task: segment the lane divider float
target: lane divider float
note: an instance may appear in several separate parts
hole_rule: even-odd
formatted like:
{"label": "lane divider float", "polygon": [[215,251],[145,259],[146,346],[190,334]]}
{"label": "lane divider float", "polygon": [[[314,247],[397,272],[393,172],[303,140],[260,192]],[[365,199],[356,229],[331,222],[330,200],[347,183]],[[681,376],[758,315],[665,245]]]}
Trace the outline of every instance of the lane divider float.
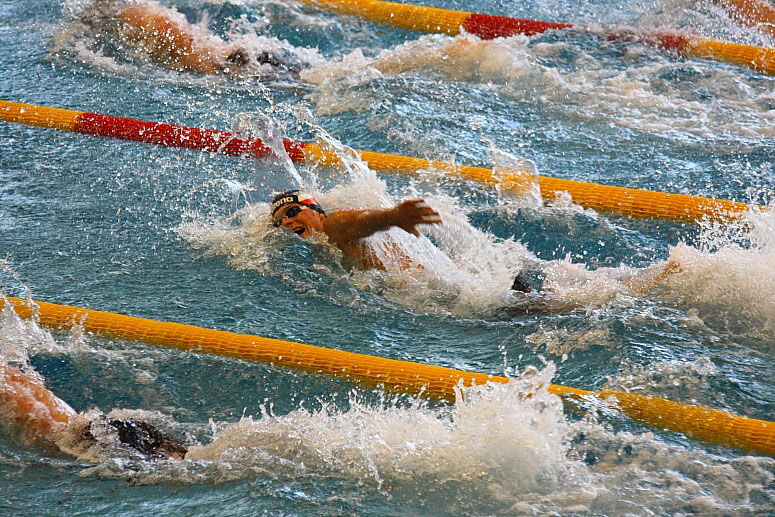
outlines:
{"label": "lane divider float", "polygon": [[[633,217],[683,221],[712,220],[733,220],[741,218],[751,207],[744,203],[694,196],[612,186],[542,176],[534,177],[526,165],[523,171],[497,172],[490,169],[374,152],[355,150],[364,162],[374,171],[416,175],[421,171],[432,171],[449,177],[470,180],[500,189],[504,192],[520,193],[537,181],[543,199],[550,202],[567,192],[576,204],[588,209]],[[144,121],[128,118],[26,104],[0,100],[0,120],[91,135],[95,135],[173,147],[181,147],[223,154],[250,157],[268,156],[272,151],[258,138],[242,138],[229,132]],[[314,143],[284,140],[284,146],[293,162],[335,166],[341,163],[341,157],[335,152]]]}
{"label": "lane divider float", "polygon": [[[556,23],[451,10],[376,0],[297,0],[302,3],[342,14],[355,15],[379,23],[416,31],[456,35],[464,31],[484,39],[521,35],[532,36],[551,30],[574,29],[587,31],[588,27],[563,23]],[[748,67],[771,75],[775,74],[775,49],[749,45],[744,45],[676,32],[604,29],[602,35],[609,40],[639,41],[654,47],[686,57],[704,58]]]}
{"label": "lane divider float", "polygon": [[[141,342],[150,345],[231,357],[268,364],[283,368],[332,376],[370,387],[453,402],[456,397],[456,388],[489,383],[504,384],[510,382],[508,378],[350,352],[250,335],[233,333],[170,322],[164,322],[52,303],[0,297],[0,311],[4,308],[7,301],[21,318],[36,318],[39,324],[55,328],[68,329],[81,324],[84,330],[104,338]],[[655,397],[611,390],[591,391],[550,384],[547,391],[574,405],[584,399],[620,411],[635,421],[659,430],[669,430],[681,433],[693,439],[771,455],[775,455],[775,422],[737,416],[727,412]]]}

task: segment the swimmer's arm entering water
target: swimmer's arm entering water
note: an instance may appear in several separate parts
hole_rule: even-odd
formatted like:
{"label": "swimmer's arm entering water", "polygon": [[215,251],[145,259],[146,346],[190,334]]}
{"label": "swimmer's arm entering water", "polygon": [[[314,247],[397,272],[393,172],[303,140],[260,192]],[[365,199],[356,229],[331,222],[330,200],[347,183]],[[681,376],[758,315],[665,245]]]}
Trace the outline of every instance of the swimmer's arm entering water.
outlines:
{"label": "swimmer's arm entering water", "polygon": [[[354,259],[362,267],[366,269],[374,268],[387,271],[388,267],[375,248],[364,244],[361,240],[378,232],[387,230],[393,227],[398,227],[418,238],[420,234],[416,227],[420,224],[441,224],[440,215],[422,199],[406,200],[390,209],[370,209],[366,210],[348,209],[335,211],[324,218],[323,231],[332,243],[338,246],[345,254]],[[392,257],[389,261],[397,265],[398,269],[405,270],[413,266],[413,262],[395,242],[389,239],[381,245],[382,253]],[[414,264],[417,268],[422,269],[422,265]]]}
{"label": "swimmer's arm entering water", "polygon": [[43,382],[13,366],[7,365],[0,365],[0,419],[10,423],[23,434],[24,438],[31,442],[47,442],[51,444],[55,443],[70,421],[77,413],[73,408],[46,388]]}
{"label": "swimmer's arm entering water", "polygon": [[338,210],[328,215],[323,222],[323,231],[333,243],[341,247],[372,235],[378,232],[387,230],[393,227],[398,227],[418,237],[420,234],[416,226],[422,224],[441,224],[441,219],[438,212],[431,207],[422,199],[414,199],[405,201],[390,209],[372,209],[360,210],[352,209]]}
{"label": "swimmer's arm entering water", "polygon": [[[118,13],[117,17],[124,25],[123,36],[165,65],[176,69],[213,75],[223,72],[230,62],[234,67],[244,64],[243,57],[238,56],[239,50],[214,36],[197,36],[194,27],[179,13],[171,9],[146,3],[133,3]],[[237,56],[236,60],[231,56]]]}

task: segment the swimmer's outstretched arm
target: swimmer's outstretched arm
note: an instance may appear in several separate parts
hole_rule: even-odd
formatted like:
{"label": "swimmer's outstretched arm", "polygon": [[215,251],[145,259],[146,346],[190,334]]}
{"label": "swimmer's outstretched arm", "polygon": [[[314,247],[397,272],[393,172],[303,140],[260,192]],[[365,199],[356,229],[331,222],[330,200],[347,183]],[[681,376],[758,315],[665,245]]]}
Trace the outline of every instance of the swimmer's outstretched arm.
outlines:
{"label": "swimmer's outstretched arm", "polygon": [[222,41],[214,35],[198,36],[193,26],[177,11],[148,3],[132,3],[118,13],[116,18],[124,24],[122,33],[124,37],[167,66],[176,69],[214,75],[223,71],[229,57],[237,51],[235,47]]}
{"label": "swimmer's outstretched arm", "polygon": [[716,0],[716,2],[729,11],[733,19],[748,26],[753,27],[760,31],[769,35],[775,38],[775,9],[767,2],[763,0]]}
{"label": "swimmer's outstretched arm", "polygon": [[59,437],[76,412],[73,408],[46,388],[43,382],[13,366],[7,365],[0,365],[0,419],[11,424],[22,433],[29,442],[48,442],[53,444]]}
{"label": "swimmer's outstretched arm", "polygon": [[361,210],[349,209],[334,211],[326,217],[323,223],[323,230],[332,242],[341,246],[372,235],[377,232],[387,230],[392,227],[398,227],[418,237],[420,234],[416,227],[420,224],[438,224],[442,222],[438,212],[431,207],[422,199],[406,200],[390,209],[375,209]]}

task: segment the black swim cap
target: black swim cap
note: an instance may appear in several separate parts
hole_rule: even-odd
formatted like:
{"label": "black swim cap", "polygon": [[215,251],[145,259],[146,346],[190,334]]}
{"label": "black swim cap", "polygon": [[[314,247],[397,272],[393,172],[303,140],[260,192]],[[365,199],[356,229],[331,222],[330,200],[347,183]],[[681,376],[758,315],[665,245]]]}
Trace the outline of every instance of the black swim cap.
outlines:
{"label": "black swim cap", "polygon": [[173,458],[183,460],[187,451],[187,447],[179,441],[160,431],[150,424],[143,421],[130,419],[126,420],[107,418],[103,416],[96,420],[92,420],[89,424],[81,433],[80,438],[91,441],[96,440],[95,435],[92,431],[93,426],[98,425],[106,426],[116,432],[119,442],[149,458],[160,459]]}
{"label": "black swim cap", "polygon": [[293,203],[305,205],[314,210],[324,215],[325,213],[315,198],[308,194],[296,189],[277,194],[273,199],[271,206],[271,214],[274,215],[283,206]]}
{"label": "black swim cap", "polygon": [[160,458],[170,457],[179,459],[183,459],[187,451],[187,447],[173,438],[165,434],[146,422],[135,420],[125,420],[109,419],[107,423],[117,431],[120,442],[149,457]]}

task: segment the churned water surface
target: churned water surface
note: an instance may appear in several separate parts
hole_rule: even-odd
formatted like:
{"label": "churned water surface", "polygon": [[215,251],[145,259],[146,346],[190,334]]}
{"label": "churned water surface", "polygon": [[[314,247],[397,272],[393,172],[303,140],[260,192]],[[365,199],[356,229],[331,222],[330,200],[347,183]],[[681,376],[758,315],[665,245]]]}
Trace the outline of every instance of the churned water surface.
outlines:
{"label": "churned water surface", "polygon": [[[0,288],[3,294],[512,377],[510,385],[470,389],[465,399],[450,405],[371,392],[343,382],[227,358],[207,356],[44,328],[6,311],[0,314],[0,360],[37,370],[52,391],[78,409],[146,419],[192,445],[186,462],[155,462],[118,455],[75,457],[30,446],[0,427],[0,513],[14,515],[297,514],[392,515],[403,514],[720,515],[763,514],[775,511],[775,461],[768,457],[699,442],[606,413],[581,415],[544,390],[551,383],[587,389],[620,388],[772,421],[775,398],[775,217],[766,207],[731,225],[635,220],[583,209],[564,196],[545,203],[533,192],[519,198],[428,172],[415,179],[373,173],[346,147],[507,169],[530,160],[539,175],[735,200],[767,207],[773,193],[775,79],[733,65],[667,55],[642,44],[610,41],[579,31],[487,41],[403,31],[286,2],[251,0],[167,1],[203,30],[246,46],[281,53],[300,67],[299,77],[256,68],[234,77],[204,77],[170,70],[80,21],[94,7],[84,1],[7,1],[0,7],[0,99],[238,132],[274,141],[281,138],[321,140],[347,157],[343,169],[296,166],[280,159],[256,161],[0,123]],[[328,208],[388,206],[408,197],[424,197],[442,214],[443,226],[424,228],[422,238],[391,232],[422,268],[409,273],[351,271],[324,241],[308,242],[270,226],[267,202],[272,193],[300,183]],[[722,9],[708,2],[665,1],[516,4],[458,1],[435,6],[600,27],[675,28],[739,43],[773,46],[772,39],[732,22]],[[526,301],[510,291],[513,277],[521,272],[543,292]],[[651,289],[642,288],[671,260],[678,271]],[[524,313],[524,304],[540,303],[544,311]]]}

